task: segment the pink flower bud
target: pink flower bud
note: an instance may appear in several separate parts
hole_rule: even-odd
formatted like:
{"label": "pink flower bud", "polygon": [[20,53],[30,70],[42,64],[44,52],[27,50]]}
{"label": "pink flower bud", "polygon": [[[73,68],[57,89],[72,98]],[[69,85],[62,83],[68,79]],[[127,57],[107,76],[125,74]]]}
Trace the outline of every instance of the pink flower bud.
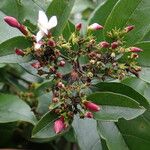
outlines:
{"label": "pink flower bud", "polygon": [[28,30],[26,26],[25,28],[25,26],[21,24],[18,28],[26,37],[28,34]]}
{"label": "pink flower bud", "polygon": [[143,50],[137,47],[131,47],[130,50],[130,52],[142,52]]}
{"label": "pink flower bud", "polygon": [[59,99],[57,97],[53,97],[52,100],[53,103],[55,103],[59,102]]}
{"label": "pink flower bud", "polygon": [[17,55],[24,56],[25,54],[25,52],[24,51],[20,49],[16,49],[15,52]]}
{"label": "pink flower bud", "polygon": [[92,112],[86,112],[85,117],[89,118],[93,118],[93,116]]}
{"label": "pink flower bud", "polygon": [[65,129],[64,118],[61,118],[57,120],[54,122],[54,130],[56,134],[60,133],[61,132]]}
{"label": "pink flower bud", "polygon": [[66,86],[61,82],[60,81],[57,85],[58,88],[64,88]]}
{"label": "pink flower bud", "polygon": [[103,41],[99,43],[100,47],[105,48],[109,48],[110,46],[110,44],[108,42],[104,41]]}
{"label": "pink flower bud", "polygon": [[58,72],[56,74],[57,79],[58,78],[62,78],[62,74]]}
{"label": "pink flower bud", "polygon": [[55,47],[56,45],[55,41],[51,40],[49,40],[47,44],[51,47]]}
{"label": "pink flower bud", "polygon": [[119,43],[117,42],[113,42],[112,44],[111,42],[111,47],[112,49],[116,49],[119,45]]}
{"label": "pink flower bud", "polygon": [[135,26],[131,25],[129,26],[128,26],[124,29],[126,33],[127,33],[135,28]]}
{"label": "pink flower bud", "polygon": [[58,65],[62,67],[66,66],[65,65],[65,61],[61,60]]}
{"label": "pink flower bud", "polygon": [[19,28],[20,24],[17,20],[16,18],[10,16],[6,16],[5,18],[4,16],[4,21],[9,25],[16,28]]}
{"label": "pink flower bud", "polygon": [[36,69],[39,69],[41,66],[40,62],[38,61],[33,63],[30,65]]}
{"label": "pink flower bud", "polygon": [[79,23],[78,24],[77,23],[75,27],[77,31],[80,31],[81,27],[82,29],[82,25],[83,24]]}
{"label": "pink flower bud", "polygon": [[100,110],[100,106],[96,105],[96,104],[89,101],[85,101],[84,103],[85,107],[91,111],[92,111],[96,112]]}
{"label": "pink flower bud", "polygon": [[103,29],[103,26],[102,26],[97,23],[94,23],[88,27],[88,30],[94,30],[92,31],[96,30],[100,30]]}

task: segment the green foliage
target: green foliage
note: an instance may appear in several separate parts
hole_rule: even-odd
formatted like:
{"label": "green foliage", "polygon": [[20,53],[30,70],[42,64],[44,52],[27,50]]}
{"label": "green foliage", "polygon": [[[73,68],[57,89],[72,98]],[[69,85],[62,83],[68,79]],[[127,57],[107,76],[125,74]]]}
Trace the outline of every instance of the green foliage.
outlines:
{"label": "green foliage", "polygon": [[[7,126],[12,130],[16,128],[21,131],[21,135],[27,143],[28,140],[39,143],[49,142],[55,145],[60,144],[60,139],[64,139],[68,142],[76,142],[81,150],[149,150],[150,144],[150,135],[148,131],[150,130],[150,113],[149,109],[150,105],[150,46],[150,0],[101,0],[94,2],[90,0],[86,1],[70,0],[46,0],[42,1],[38,0],[1,0],[0,11],[0,135],[5,136],[1,142],[4,148],[13,143],[6,143],[10,141],[14,131],[6,131]],[[17,56],[14,49],[17,48],[26,49],[32,46],[30,40],[22,35],[18,30],[8,26],[3,19],[7,14],[16,18],[30,29],[36,35],[38,14],[39,10],[44,10],[49,18],[55,14],[58,19],[58,25],[52,29],[52,34],[56,38],[62,34],[66,40],[71,40],[72,32],[75,32],[75,26],[72,22],[76,22],[73,18],[76,14],[81,15],[85,25],[81,30],[86,30],[85,26],[96,22],[104,26],[104,30],[100,31],[96,31],[92,34],[97,38],[97,42],[108,39],[106,36],[108,31],[115,28],[123,29],[129,25],[134,25],[136,28],[125,36],[126,46],[135,46],[143,49],[137,60],[142,69],[138,78],[132,77],[124,79],[121,83],[116,81],[110,82],[104,82],[101,80],[95,82],[99,84],[94,84],[86,92],[88,95],[87,100],[100,105],[100,111],[93,113],[95,119],[81,119],[76,115],[68,128],[61,133],[57,134],[54,131],[54,123],[59,117],[54,112],[47,110],[53,98],[51,92],[54,87],[53,77],[49,79],[42,78],[37,75],[37,70],[30,66],[33,58],[29,56],[25,57]],[[67,62],[65,67],[57,69],[64,75],[64,79],[68,79],[68,75],[73,67]],[[68,54],[63,48],[62,52],[65,58]],[[33,74],[26,79],[24,75],[27,73]],[[17,68],[15,64],[22,66]],[[57,150],[57,146],[51,148]],[[19,127],[23,122],[24,126]],[[69,149],[72,146],[65,146]],[[76,49],[75,43],[73,48]],[[89,16],[88,21],[86,16]],[[85,33],[83,36],[87,37]],[[86,15],[90,13],[92,15]],[[11,123],[10,125],[6,123]]]}

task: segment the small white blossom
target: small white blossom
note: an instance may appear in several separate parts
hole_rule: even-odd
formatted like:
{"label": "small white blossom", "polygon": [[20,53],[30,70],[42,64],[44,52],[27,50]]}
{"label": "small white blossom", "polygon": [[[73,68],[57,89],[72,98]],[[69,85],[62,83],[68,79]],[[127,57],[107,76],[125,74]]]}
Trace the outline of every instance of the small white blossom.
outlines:
{"label": "small white blossom", "polygon": [[39,42],[45,34],[48,35],[48,30],[49,30],[56,26],[57,24],[57,17],[56,16],[52,16],[48,21],[48,19],[46,15],[43,11],[39,11],[38,22],[39,31],[36,36],[36,41]]}

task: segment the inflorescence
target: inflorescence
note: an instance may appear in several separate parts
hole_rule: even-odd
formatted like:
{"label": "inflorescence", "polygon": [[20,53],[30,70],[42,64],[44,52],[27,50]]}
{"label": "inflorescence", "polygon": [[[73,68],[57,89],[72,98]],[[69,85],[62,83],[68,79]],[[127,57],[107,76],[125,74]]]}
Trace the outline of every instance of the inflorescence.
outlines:
{"label": "inflorescence", "polygon": [[[96,37],[92,34],[98,30],[103,30],[103,26],[102,26],[97,23],[92,24],[87,27],[87,33],[84,37],[80,33],[82,28],[82,24],[80,23],[75,26],[75,31],[70,35],[69,40],[61,35],[59,37],[55,38],[49,30],[53,28],[57,25],[57,20],[56,16],[51,17],[49,22],[44,12],[40,11],[39,16],[38,23],[39,31],[36,36],[28,30],[27,27],[21,24],[13,17],[7,16],[3,19],[11,26],[17,28],[33,43],[32,47],[23,50],[18,48],[15,50],[16,54],[23,57],[27,55],[31,55],[35,61],[30,65],[36,69],[39,76],[43,76],[47,78],[52,78],[53,82],[52,91],[53,95],[52,98],[52,102],[49,106],[49,110],[57,114],[59,119],[55,121],[54,126],[54,131],[58,133],[62,132],[72,121],[75,114],[79,114],[80,118],[93,118],[93,112],[100,111],[100,106],[88,100],[87,99],[88,90],[94,83],[94,81],[102,81],[114,79],[121,79],[132,74],[138,77],[138,73],[142,68],[137,64],[136,59],[140,56],[137,54],[143,50],[137,47],[126,47],[126,42],[125,44],[124,38],[126,34],[134,29],[134,26],[128,26],[123,29],[113,29],[107,33],[107,37],[108,41],[97,41]],[[59,68],[65,68],[67,64],[71,65],[71,70],[69,73],[65,74],[59,72]]]}

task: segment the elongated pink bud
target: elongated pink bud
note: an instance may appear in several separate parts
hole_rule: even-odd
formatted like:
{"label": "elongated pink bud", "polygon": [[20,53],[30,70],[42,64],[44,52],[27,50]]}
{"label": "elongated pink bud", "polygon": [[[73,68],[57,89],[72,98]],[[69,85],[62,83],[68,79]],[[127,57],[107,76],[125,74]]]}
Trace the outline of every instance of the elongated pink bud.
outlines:
{"label": "elongated pink bud", "polygon": [[39,69],[41,66],[40,62],[38,61],[33,63],[30,65],[36,69]]}
{"label": "elongated pink bud", "polygon": [[78,24],[77,23],[75,27],[76,29],[76,30],[80,31],[82,27],[82,25],[83,24],[79,23]]}
{"label": "elongated pink bud", "polygon": [[137,47],[131,47],[130,50],[130,52],[142,52],[143,50]]}
{"label": "elongated pink bud", "polygon": [[110,46],[110,44],[108,42],[104,41],[103,41],[99,43],[100,47],[105,48],[109,48]]}
{"label": "elongated pink bud", "polygon": [[18,28],[26,37],[28,34],[28,30],[26,26],[25,28],[25,26],[21,24]]}
{"label": "elongated pink bud", "polygon": [[56,134],[60,133],[61,132],[65,129],[64,119],[62,118],[59,119],[54,122],[54,130]]}
{"label": "elongated pink bud", "polygon": [[102,30],[103,28],[103,26],[102,26],[97,23],[95,23],[91,24],[88,28],[88,30],[94,30],[92,31],[97,30]]}
{"label": "elongated pink bud", "polygon": [[131,25],[129,26],[128,26],[124,29],[126,33],[127,33],[134,29],[136,27],[132,25]]}
{"label": "elongated pink bud", "polygon": [[85,101],[84,104],[85,106],[88,110],[96,112],[100,110],[100,106],[96,105],[96,104],[89,101]]}
{"label": "elongated pink bud", "polygon": [[116,49],[119,45],[119,43],[117,42],[113,42],[112,44],[111,42],[111,47],[112,49]]}
{"label": "elongated pink bud", "polygon": [[89,118],[93,118],[93,116],[92,112],[86,112],[85,117]]}
{"label": "elongated pink bud", "polygon": [[25,54],[25,52],[24,51],[20,49],[16,49],[15,52],[17,55],[24,56]]}
{"label": "elongated pink bud", "polygon": [[6,16],[5,18],[4,16],[4,21],[9,25],[16,28],[19,28],[20,24],[17,20],[16,18],[10,16]]}

